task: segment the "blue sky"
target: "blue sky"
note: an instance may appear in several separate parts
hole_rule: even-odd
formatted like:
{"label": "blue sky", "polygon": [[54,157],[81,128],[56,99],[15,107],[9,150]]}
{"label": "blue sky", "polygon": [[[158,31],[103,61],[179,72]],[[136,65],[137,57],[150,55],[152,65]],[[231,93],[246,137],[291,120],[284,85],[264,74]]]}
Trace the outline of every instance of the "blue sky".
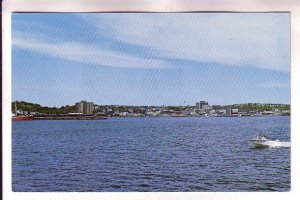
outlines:
{"label": "blue sky", "polygon": [[71,105],[83,99],[99,104],[146,105],[184,105],[194,105],[197,101],[206,100],[213,104],[228,104],[253,102],[262,103],[290,103],[290,17],[288,13],[92,13],[88,14],[18,13],[12,15],[12,92],[13,100],[23,100],[49,106]]}

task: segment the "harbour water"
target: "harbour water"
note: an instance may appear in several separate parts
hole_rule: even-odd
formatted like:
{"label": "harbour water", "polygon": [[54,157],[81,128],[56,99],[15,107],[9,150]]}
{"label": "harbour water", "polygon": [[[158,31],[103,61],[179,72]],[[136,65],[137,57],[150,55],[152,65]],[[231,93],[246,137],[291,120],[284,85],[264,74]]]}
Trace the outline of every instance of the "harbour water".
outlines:
{"label": "harbour water", "polygon": [[154,192],[163,191],[192,191],[196,192],[215,191],[290,191],[290,148],[254,148],[249,144],[249,140],[254,138],[260,133],[281,141],[290,141],[290,117],[177,117],[150,117],[148,118],[114,118],[106,120],[48,120],[26,121],[12,122],[12,185],[13,191],[21,192],[26,191],[31,192],[70,191],[99,192],[144,191]]}

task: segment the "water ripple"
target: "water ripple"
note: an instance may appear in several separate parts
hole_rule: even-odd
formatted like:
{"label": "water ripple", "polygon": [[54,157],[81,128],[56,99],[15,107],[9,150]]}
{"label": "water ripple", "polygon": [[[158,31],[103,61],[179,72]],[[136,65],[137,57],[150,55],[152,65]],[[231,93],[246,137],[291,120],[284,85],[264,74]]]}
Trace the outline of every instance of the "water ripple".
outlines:
{"label": "water ripple", "polygon": [[165,191],[290,191],[290,148],[270,149],[255,149],[248,145],[248,141],[257,135],[256,131],[263,132],[271,137],[286,141],[290,140],[290,117],[240,118],[167,118],[136,118],[114,119],[99,121],[47,121],[13,122],[13,163],[13,191],[64,191],[68,192],[77,191],[107,192],[134,191],[156,192]]}

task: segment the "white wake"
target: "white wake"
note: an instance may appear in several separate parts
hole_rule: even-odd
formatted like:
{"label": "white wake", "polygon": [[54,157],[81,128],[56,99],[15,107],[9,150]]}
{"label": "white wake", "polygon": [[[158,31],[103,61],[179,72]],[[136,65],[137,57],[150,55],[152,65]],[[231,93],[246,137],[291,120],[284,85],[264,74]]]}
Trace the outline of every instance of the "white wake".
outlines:
{"label": "white wake", "polygon": [[265,148],[269,147],[272,148],[276,148],[283,147],[290,148],[291,145],[290,142],[282,142],[278,140],[273,140],[267,139],[269,140],[263,139],[265,140],[257,139],[253,139],[249,141],[254,145],[255,148]]}
{"label": "white wake", "polygon": [[283,147],[290,148],[291,145],[290,142],[273,141],[272,141],[273,140],[269,141],[265,141],[262,143],[260,144],[265,145],[271,148],[276,148]]}

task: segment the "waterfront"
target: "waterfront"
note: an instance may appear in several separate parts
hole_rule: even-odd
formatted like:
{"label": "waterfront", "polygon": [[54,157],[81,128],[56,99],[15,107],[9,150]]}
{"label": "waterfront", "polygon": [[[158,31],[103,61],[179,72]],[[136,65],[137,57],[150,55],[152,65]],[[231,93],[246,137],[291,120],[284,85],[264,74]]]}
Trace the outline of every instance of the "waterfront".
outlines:
{"label": "waterfront", "polygon": [[78,121],[58,120],[50,120],[13,122],[12,144],[13,156],[13,191],[91,191],[95,192],[118,191],[193,191],[197,192],[206,191],[288,191],[290,187],[290,148],[277,148],[255,149],[247,142],[261,133],[282,141],[290,141],[290,117],[274,116],[270,117],[228,117],[224,118],[210,117],[188,117],[124,118],[113,118],[106,120],[82,120]]}

